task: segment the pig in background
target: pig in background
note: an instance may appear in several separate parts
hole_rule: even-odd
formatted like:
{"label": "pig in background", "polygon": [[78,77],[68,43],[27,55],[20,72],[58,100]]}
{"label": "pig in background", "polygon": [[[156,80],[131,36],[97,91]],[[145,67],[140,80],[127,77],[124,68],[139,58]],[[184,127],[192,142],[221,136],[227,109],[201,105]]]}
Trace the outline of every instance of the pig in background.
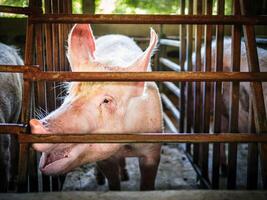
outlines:
{"label": "pig in background", "polygon": [[[158,88],[154,82],[74,82],[69,83],[68,94],[65,98],[63,104],[57,109],[41,120],[33,119],[30,122],[32,133],[48,134],[59,133],[115,133],[162,132],[163,128],[162,113],[162,108]],[[110,190],[120,190],[120,161],[126,157],[139,157],[139,161],[141,176],[140,190],[150,190],[154,189],[155,180],[160,159],[161,144],[33,144],[33,148],[38,151],[43,152],[39,165],[40,170],[45,174],[52,175],[65,173],[81,165],[92,162],[97,162],[98,167],[105,175],[108,181]],[[150,37],[150,43],[148,47],[144,52],[137,46],[133,40],[125,36],[119,35],[110,35],[102,36],[95,41],[90,25],[79,24],[74,26],[70,33],[68,41],[68,57],[72,71],[119,72],[128,72],[147,71],[150,67],[150,59],[157,44],[158,40],[157,34],[151,28]]]}
{"label": "pig in background", "polygon": [[[22,94],[22,78],[20,74],[14,73],[0,73],[0,83],[1,87],[0,92],[0,123],[16,123],[19,118],[21,108]],[[5,192],[9,189],[12,189],[14,186],[14,179],[16,163],[17,155],[17,143],[14,137],[9,135],[0,135],[0,175],[1,179],[0,188],[0,192]],[[0,42],[0,65],[23,65],[23,62],[15,48],[6,45]]]}
{"label": "pig in background", "polygon": [[[249,82],[240,82],[239,99],[239,104],[238,127],[238,131],[241,133],[245,133],[249,132],[248,128],[249,124],[249,99],[252,93]],[[223,100],[222,111],[222,119],[221,132],[225,133],[229,132],[229,121],[230,93],[230,82],[223,82],[222,96]],[[231,58],[231,47],[232,43],[230,38],[224,37],[224,48],[223,67],[223,71],[232,71]],[[245,42],[243,40],[241,41],[240,68],[240,72],[249,72]],[[260,69],[261,72],[267,72],[267,50],[258,47],[257,49]],[[224,143],[221,146],[221,158],[222,174],[226,176],[227,170],[226,151]],[[215,71],[216,61],[215,62],[216,48],[216,41],[212,41],[212,71]],[[263,92],[265,104],[265,110],[267,107],[267,82],[262,83],[263,88]],[[202,71],[204,68],[204,62],[205,48],[202,46],[201,53]],[[192,60],[195,61],[195,54],[192,55]],[[212,97],[212,106],[214,102]],[[213,91],[211,95],[214,95]],[[213,113],[213,106],[212,111]]]}

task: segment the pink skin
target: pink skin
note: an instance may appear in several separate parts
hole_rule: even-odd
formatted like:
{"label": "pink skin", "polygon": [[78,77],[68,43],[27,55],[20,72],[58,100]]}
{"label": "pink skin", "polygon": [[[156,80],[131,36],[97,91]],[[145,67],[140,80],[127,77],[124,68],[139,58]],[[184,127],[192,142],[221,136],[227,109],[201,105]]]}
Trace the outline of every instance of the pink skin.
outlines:
{"label": "pink skin", "polygon": [[[152,82],[116,82],[94,83],[74,82],[69,84],[68,94],[63,103],[60,107],[41,120],[34,119],[30,120],[32,134],[75,133],[125,133],[148,132],[162,132],[162,110],[158,90],[156,84]],[[142,52],[138,46],[129,38],[124,36],[114,35],[101,37],[95,42],[90,25],[74,25],[69,37],[68,57],[72,71],[105,71],[109,72],[120,71],[147,71],[152,53],[157,43],[157,35],[151,28],[151,37],[150,44],[146,51]],[[117,160],[126,156],[136,156],[141,158],[140,163],[141,175],[144,167],[144,169],[151,168],[153,173],[146,173],[151,177],[152,181],[144,181],[146,178],[144,174],[141,183],[141,189],[153,189],[155,178],[160,156],[160,144],[63,144],[33,144],[33,148],[38,151],[43,152],[39,165],[42,172],[49,175],[62,174],[86,163],[99,161],[109,159],[103,163],[109,163],[110,159]],[[112,186],[113,177],[108,177],[111,189],[119,189],[119,185]],[[104,172],[105,164],[98,162]]]}

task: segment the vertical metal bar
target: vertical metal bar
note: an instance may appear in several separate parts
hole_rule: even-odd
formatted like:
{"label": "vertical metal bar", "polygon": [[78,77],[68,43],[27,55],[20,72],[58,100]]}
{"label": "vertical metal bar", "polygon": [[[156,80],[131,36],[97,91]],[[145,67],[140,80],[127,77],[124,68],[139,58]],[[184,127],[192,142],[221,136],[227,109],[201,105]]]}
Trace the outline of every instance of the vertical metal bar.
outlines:
{"label": "vertical metal bar", "polygon": [[[184,130],[185,114],[185,84],[186,83],[182,82],[180,84],[181,97],[180,95],[180,106],[179,104],[180,110],[180,115],[179,128],[179,132],[182,133],[186,130]],[[185,71],[184,67],[186,55],[186,48],[185,31],[186,25],[180,25],[180,52],[179,50],[180,56],[180,63],[181,71]],[[180,14],[183,15],[185,14],[185,0],[180,0],[180,10],[181,10]]]}
{"label": "vertical metal bar", "polygon": [[[194,82],[194,132],[196,133],[200,133],[201,129],[202,120],[202,112],[201,107],[202,103],[201,92],[201,83],[199,82]],[[196,53],[195,51],[196,58],[195,56],[196,62],[195,71],[201,71],[201,63],[202,65],[201,58],[201,54],[202,34],[202,25],[197,25],[196,28],[195,43]],[[199,144],[194,144],[193,153],[193,159],[194,163],[199,164]],[[196,7],[197,9],[197,15],[201,15],[202,13],[202,5],[203,7],[202,1],[197,1]]]}
{"label": "vertical metal bar", "polygon": [[[53,65],[53,61],[52,38],[52,25],[50,24],[46,24],[44,25],[45,39],[45,46],[46,52],[45,50],[46,56],[46,68],[44,68],[45,70],[50,71],[54,71]],[[46,82],[46,99],[47,107],[45,108],[47,112],[50,112],[56,108],[56,104],[55,100],[56,96],[55,91],[55,83],[53,82]],[[50,177],[45,175],[42,175],[42,189],[45,193],[45,191],[50,191]],[[51,0],[45,0],[45,13],[49,14],[52,13],[52,4]]]}
{"label": "vertical metal bar", "polygon": [[[27,192],[28,190],[28,171],[29,149],[29,144],[19,144],[19,153],[18,174],[18,178],[17,191],[20,192]],[[28,123],[30,116],[30,102],[31,94],[30,96],[31,86],[31,82],[27,80],[24,80],[23,85],[22,109],[21,114],[22,112],[21,120],[24,124]],[[31,64],[33,59],[32,60],[33,52],[33,36],[34,38],[33,31],[34,29],[33,24],[29,24],[28,20],[27,23],[26,35],[25,50],[25,55],[24,60],[26,65]],[[32,10],[34,6],[34,2],[33,0],[29,0],[29,8]]]}
{"label": "vertical metal bar", "polygon": [[[218,135],[221,131],[221,127],[222,99],[222,82],[215,82],[214,85],[214,133]],[[223,54],[224,26],[222,25],[216,25],[216,41],[215,62],[215,68],[216,72],[223,71]],[[220,151],[220,146],[225,144],[221,144],[217,143],[213,144],[212,173],[212,188],[214,189],[218,189],[219,187],[219,181],[220,161],[220,156],[223,152]],[[217,5],[217,11],[218,15],[223,16],[224,14],[225,4],[225,0],[218,0]]]}
{"label": "vertical metal bar", "polygon": [[[229,105],[229,132],[237,133],[238,131],[238,124],[239,102],[239,82],[232,82],[230,86],[230,93],[231,95]],[[236,72],[240,71],[240,53],[241,31],[241,27],[238,25],[234,25],[232,28],[232,35],[231,56],[232,54],[231,61],[232,71]],[[230,145],[229,143],[228,158],[228,171],[227,188],[230,189],[234,189],[236,188],[236,184],[237,156],[237,143],[231,143]],[[234,1],[233,4],[233,9],[234,15],[240,15],[240,6],[238,1]]]}
{"label": "vertical metal bar", "polygon": [[[257,189],[258,187],[258,153],[259,155],[258,148],[258,144],[257,144],[252,143],[248,144],[248,157],[247,180],[247,189],[252,190]],[[253,107],[252,103],[252,99],[250,97],[249,112],[249,132],[252,133],[256,133],[256,128],[255,128]]]}
{"label": "vertical metal bar", "polygon": [[[53,70],[60,71],[61,71],[61,67],[59,61],[59,28],[60,24],[53,24],[52,27],[52,39],[53,57]],[[60,3],[64,3],[58,0],[52,0],[52,7],[51,9],[53,14],[58,14],[60,10]],[[55,99],[56,103],[56,107],[60,106],[61,102],[62,101],[58,99],[60,98],[56,98],[57,97],[62,93],[62,91],[59,85],[61,83],[55,83],[56,87],[55,92],[56,93]],[[52,178],[51,176],[52,184],[52,191],[57,191],[59,190],[59,186],[58,177],[53,176]],[[60,68],[57,68],[58,67]]]}
{"label": "vertical metal bar", "polygon": [[[191,130],[193,118],[193,100],[192,102],[193,96],[192,84],[191,82],[187,82],[187,98],[186,103],[187,101],[186,108],[186,118],[187,116],[186,123],[186,131],[187,133],[191,133]],[[193,37],[193,26],[191,25],[187,25],[187,38],[186,57],[187,65],[186,67],[188,71],[192,71],[192,55]],[[193,15],[193,0],[189,0],[188,3],[188,15]],[[186,146],[186,151],[191,154],[191,144],[187,143]]]}
{"label": "vertical metal bar", "polygon": [[[252,94],[253,108],[255,116],[255,124],[257,133],[266,133],[267,131],[267,123],[265,106],[264,101],[262,83],[260,82],[255,82],[251,83]],[[260,71],[259,67],[259,63],[258,59],[257,50],[255,39],[255,31],[253,26],[251,25],[244,25],[243,28],[246,46],[247,52],[249,70],[253,72],[258,72]],[[263,185],[264,189],[267,189],[267,145],[265,144],[260,144],[259,150],[260,152],[261,165]],[[249,14],[249,10],[247,6],[249,2],[246,0],[240,0],[241,9],[241,13],[244,15],[248,15]]]}
{"label": "vertical metal bar", "polygon": [[[211,93],[211,83],[205,82],[203,84],[203,100],[204,98],[203,105],[203,111],[204,109],[203,116],[204,122],[203,127],[203,131],[204,133],[208,133],[210,128],[210,123]],[[206,72],[210,72],[211,70],[211,64],[212,54],[211,50],[212,34],[212,26],[210,25],[206,25],[205,28],[205,44],[204,71]],[[208,181],[209,180],[208,171],[208,158],[209,144],[201,144],[200,146],[202,150],[201,149],[202,154],[201,165],[201,169],[203,177],[204,178]],[[212,10],[213,0],[206,0],[206,15],[212,15]]]}
{"label": "vertical metal bar", "polygon": [[[38,171],[37,173],[38,168],[37,166],[36,151],[30,150],[29,159],[29,166],[31,170],[29,170],[29,180],[30,192],[37,192],[38,190]],[[35,30],[36,34],[35,36],[36,41],[35,45],[36,57],[36,62],[41,65],[39,66],[44,66],[43,57],[43,39],[41,29],[42,31],[42,25],[35,25]],[[36,1],[34,1],[34,5],[35,9],[41,13],[42,11],[42,1],[40,0]],[[42,85],[38,84],[37,86],[39,90],[42,94],[42,90],[44,89],[43,84],[44,86],[43,82]],[[40,98],[39,94],[41,93],[38,93],[38,100],[41,100],[42,102],[42,95]]]}

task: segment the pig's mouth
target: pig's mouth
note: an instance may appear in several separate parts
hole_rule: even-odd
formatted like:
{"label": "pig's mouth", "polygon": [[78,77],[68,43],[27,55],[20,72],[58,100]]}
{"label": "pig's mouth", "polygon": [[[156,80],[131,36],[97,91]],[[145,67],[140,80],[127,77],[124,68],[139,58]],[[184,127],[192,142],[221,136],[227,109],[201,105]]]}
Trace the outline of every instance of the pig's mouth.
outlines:
{"label": "pig's mouth", "polygon": [[42,153],[42,154],[39,165],[40,170],[44,173],[45,173],[52,170],[50,169],[56,166],[60,166],[67,161],[70,157],[70,153],[72,148],[70,147],[67,148],[59,150],[54,150],[48,153]]}

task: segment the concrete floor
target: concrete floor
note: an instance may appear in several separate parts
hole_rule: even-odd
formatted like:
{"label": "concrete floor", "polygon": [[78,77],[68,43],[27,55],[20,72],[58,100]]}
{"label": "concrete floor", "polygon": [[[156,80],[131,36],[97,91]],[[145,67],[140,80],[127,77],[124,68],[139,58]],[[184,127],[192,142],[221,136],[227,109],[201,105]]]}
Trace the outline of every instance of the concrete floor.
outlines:
{"label": "concrete floor", "polygon": [[139,199],[146,200],[200,200],[236,200],[240,199],[245,200],[267,200],[267,191],[231,191],[219,190],[221,191],[213,190],[166,190],[164,191],[160,191],[138,192],[66,192],[32,193],[18,194],[10,193],[0,194],[0,200],[27,200],[46,200],[50,199],[63,200],[69,200],[73,199],[84,200],[120,200],[124,199],[131,200]]}

